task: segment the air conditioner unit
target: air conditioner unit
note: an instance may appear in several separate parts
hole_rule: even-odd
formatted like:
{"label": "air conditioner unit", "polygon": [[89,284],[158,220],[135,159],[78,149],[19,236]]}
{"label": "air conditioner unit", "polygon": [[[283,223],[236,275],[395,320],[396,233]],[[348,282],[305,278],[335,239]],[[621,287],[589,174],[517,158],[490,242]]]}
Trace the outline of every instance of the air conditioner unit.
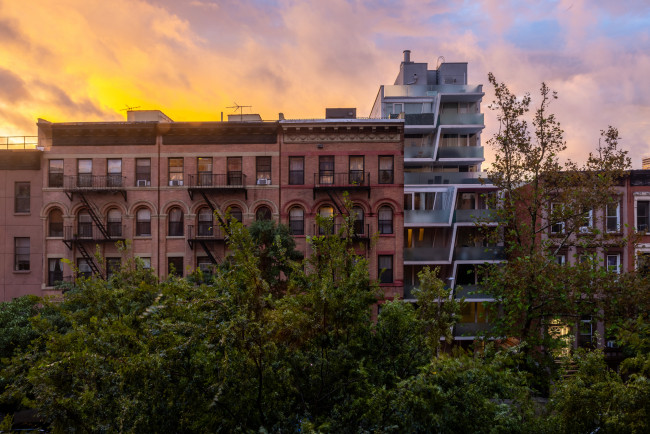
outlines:
{"label": "air conditioner unit", "polygon": [[146,180],[137,180],[137,186],[140,187],[150,186],[150,181]]}
{"label": "air conditioner unit", "polygon": [[170,186],[183,186],[183,180],[170,180],[169,183]]}
{"label": "air conditioner unit", "polygon": [[257,182],[258,185],[269,185],[271,184],[271,180],[269,179],[258,179]]}

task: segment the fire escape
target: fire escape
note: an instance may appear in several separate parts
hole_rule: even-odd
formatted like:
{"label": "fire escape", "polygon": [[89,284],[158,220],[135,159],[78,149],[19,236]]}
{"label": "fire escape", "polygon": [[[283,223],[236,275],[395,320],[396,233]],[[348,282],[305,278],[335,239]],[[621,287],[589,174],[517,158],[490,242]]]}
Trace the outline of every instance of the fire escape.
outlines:
{"label": "fire escape", "polygon": [[196,244],[200,245],[212,264],[218,265],[218,261],[209,246],[225,242],[227,235],[227,226],[220,213],[215,212],[220,208],[218,204],[210,200],[208,194],[223,194],[244,193],[245,198],[247,198],[246,182],[246,176],[240,171],[230,171],[225,174],[214,174],[210,172],[201,172],[189,175],[188,192],[191,200],[194,200],[196,193],[200,196],[197,200],[202,200],[210,208],[212,216],[216,216],[219,223],[219,227],[214,227],[212,218],[210,221],[198,221],[197,226],[191,225],[188,226],[188,243],[192,251]]}
{"label": "fire escape", "polygon": [[[343,191],[352,194],[363,192],[367,192],[368,199],[370,196],[370,173],[359,170],[350,170],[347,172],[338,173],[328,170],[322,170],[314,174],[313,198],[316,199],[317,194],[322,192],[326,193],[334,205],[339,214],[343,216],[349,216],[349,212],[346,208],[342,196]],[[354,224],[354,232],[351,238],[360,241],[370,241],[370,226],[362,220],[357,220]],[[323,229],[314,227],[314,234],[322,234]],[[336,225],[332,228],[333,233],[337,233],[340,226]]]}
{"label": "fire escape", "polygon": [[64,192],[72,202],[76,193],[88,215],[80,214],[76,226],[65,226],[63,241],[70,250],[76,247],[94,275],[105,277],[96,261],[93,252],[93,247],[99,243],[109,242],[114,243],[124,239],[124,228],[121,221],[104,220],[99,209],[92,199],[97,195],[108,194],[121,194],[126,202],[125,176],[117,175],[96,176],[88,174],[80,174],[76,176],[64,176]]}

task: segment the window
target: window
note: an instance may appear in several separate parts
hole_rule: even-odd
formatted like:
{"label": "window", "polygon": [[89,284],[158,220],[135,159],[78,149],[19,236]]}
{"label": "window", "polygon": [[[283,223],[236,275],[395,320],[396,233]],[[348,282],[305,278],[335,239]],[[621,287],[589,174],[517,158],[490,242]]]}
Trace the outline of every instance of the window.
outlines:
{"label": "window", "polygon": [[48,286],[54,286],[63,280],[63,274],[61,258],[49,258],[48,261]]}
{"label": "window", "polygon": [[209,276],[211,276],[214,272],[214,265],[211,261],[207,256],[199,256],[201,257],[197,257],[197,269],[200,269],[203,274]]}
{"label": "window", "polygon": [[563,254],[559,254],[561,255],[555,255],[555,261],[558,265],[562,266],[566,264],[566,256]]}
{"label": "window", "polygon": [[170,209],[169,213],[168,226],[168,236],[184,236],[183,223],[183,213],[181,209],[177,207]]}
{"label": "window", "polygon": [[360,206],[355,206],[351,209],[354,216],[354,234],[361,235],[365,234],[364,221],[364,211]]}
{"label": "window", "polygon": [[334,184],[334,156],[319,156],[319,184],[323,184],[330,185]]}
{"label": "window", "polygon": [[108,211],[107,218],[107,231],[109,236],[114,237],[122,237],[122,217],[121,212],[117,209],[112,209]]}
{"label": "window", "polygon": [[93,233],[92,220],[91,215],[85,210],[81,210],[78,215],[78,222],[77,233],[78,237],[83,238],[92,238]]}
{"label": "window", "polygon": [[444,198],[444,193],[428,192],[408,192],[404,194],[404,210],[408,211],[413,210],[428,210],[441,209]]}
{"label": "window", "polygon": [[640,232],[650,232],[650,201],[636,201],[636,230]]}
{"label": "window", "polygon": [[[552,234],[559,234],[564,232],[564,222],[555,222],[551,224],[550,230]],[[552,220],[557,220],[561,210],[560,204],[555,203],[551,203],[551,207],[550,218]]]}
{"label": "window", "polygon": [[636,268],[638,273],[645,277],[650,276],[650,252],[642,251],[636,252]]}
{"label": "window", "polygon": [[267,207],[266,206],[262,206],[257,209],[256,214],[256,221],[266,221],[271,220],[272,216],[271,214],[271,210]]}
{"label": "window", "polygon": [[151,269],[151,258],[149,257],[139,257],[139,258],[142,262],[142,268],[145,269]]}
{"label": "window", "polygon": [[228,212],[229,212],[231,218],[239,222],[243,222],[243,216],[241,208],[240,208],[236,206],[233,206],[228,208]]}
{"label": "window", "polygon": [[89,263],[86,259],[80,258],[77,261],[78,274],[78,278],[90,278],[92,275],[92,269]]}
{"label": "window", "polygon": [[213,214],[210,208],[203,208],[199,210],[198,217],[198,236],[202,236],[204,237],[208,236],[212,236],[214,232],[213,227],[214,227],[213,220]]}
{"label": "window", "polygon": [[122,180],[122,159],[107,159],[107,187],[120,187],[123,185]]}
{"label": "window", "polygon": [[593,331],[593,325],[591,316],[582,316],[580,322],[579,326],[578,347],[592,347]]}
{"label": "window", "polygon": [[15,263],[14,270],[19,271],[26,271],[30,270],[30,237],[14,237],[15,247]]}
{"label": "window", "polygon": [[213,178],[212,173],[213,169],[211,157],[198,157],[197,161],[198,175],[198,186],[209,186],[213,184]]}
{"label": "window", "polygon": [[175,275],[181,277],[183,276],[183,265],[184,257],[168,257],[168,275]]}
{"label": "window", "polygon": [[119,272],[121,267],[121,260],[118,256],[118,258],[106,258],[106,275],[108,279],[109,279],[115,274]]}
{"label": "window", "polygon": [[379,255],[378,259],[379,279],[380,283],[393,283],[393,255]]}
{"label": "window", "polygon": [[294,207],[289,210],[289,224],[290,230],[292,235],[304,235],[304,212],[302,208],[298,207]]}
{"label": "window", "polygon": [[77,187],[92,187],[92,159],[77,159]]}
{"label": "window", "polygon": [[15,208],[14,213],[30,213],[30,182],[15,182],[15,202],[14,204]]}
{"label": "window", "polygon": [[462,304],[460,323],[488,323],[488,318],[487,311],[482,302],[467,302]]}
{"label": "window", "polygon": [[48,187],[58,188],[63,187],[64,173],[64,160],[60,159],[53,159],[48,162],[49,166],[48,173]]}
{"label": "window", "polygon": [[458,201],[458,205],[457,209],[462,210],[471,210],[476,209],[476,193],[460,193]]}
{"label": "window", "polygon": [[364,183],[364,156],[349,156],[349,174],[348,183],[352,185],[360,185]]}
{"label": "window", "polygon": [[393,215],[392,208],[388,206],[381,206],[378,211],[378,228],[380,234],[393,234]]}
{"label": "window", "polygon": [[242,186],[243,184],[242,161],[242,157],[227,157],[227,179],[228,185]]}
{"label": "window", "polygon": [[606,231],[610,233],[620,231],[620,203],[618,202],[616,203],[608,203],[606,207]]}
{"label": "window", "polygon": [[257,156],[256,159],[256,184],[266,185],[271,183],[271,156]]}
{"label": "window", "polygon": [[289,185],[304,185],[304,157],[289,157]]}
{"label": "window", "polygon": [[606,261],[607,271],[619,274],[620,272],[620,254],[608,254],[606,258]]}
{"label": "window", "polygon": [[[323,206],[319,208],[319,215],[322,219],[326,219],[333,220],[334,211],[332,206]],[[327,233],[332,234],[334,229],[332,223],[323,222],[323,224],[319,225],[319,235],[323,235]],[[329,225],[329,231],[325,228]]]}
{"label": "window", "polygon": [[379,175],[378,180],[380,184],[393,184],[394,180],[394,161],[393,156],[379,156]]}
{"label": "window", "polygon": [[168,158],[169,182],[169,186],[183,186],[183,158]]}
{"label": "window", "polygon": [[57,208],[50,210],[48,218],[48,237],[63,237],[63,215],[61,210]]}
{"label": "window", "polygon": [[137,158],[136,161],[136,173],[135,171],[136,186],[140,187],[151,186],[151,160],[148,158]]}
{"label": "window", "polygon": [[581,219],[579,230],[580,233],[589,233],[593,225],[593,209],[583,209],[580,217]]}
{"label": "window", "polygon": [[140,208],[136,213],[136,236],[151,236],[151,211],[147,208]]}

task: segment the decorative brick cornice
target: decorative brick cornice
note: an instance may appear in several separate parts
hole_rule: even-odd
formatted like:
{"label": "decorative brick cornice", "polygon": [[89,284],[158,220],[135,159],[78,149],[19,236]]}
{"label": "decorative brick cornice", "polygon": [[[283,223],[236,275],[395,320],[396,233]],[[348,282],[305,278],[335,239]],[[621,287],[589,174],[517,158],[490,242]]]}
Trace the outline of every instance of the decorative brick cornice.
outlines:
{"label": "decorative brick cornice", "polygon": [[401,139],[401,133],[397,128],[369,127],[335,128],[304,127],[300,128],[286,128],[284,132],[284,143],[311,143],[334,142],[399,142]]}

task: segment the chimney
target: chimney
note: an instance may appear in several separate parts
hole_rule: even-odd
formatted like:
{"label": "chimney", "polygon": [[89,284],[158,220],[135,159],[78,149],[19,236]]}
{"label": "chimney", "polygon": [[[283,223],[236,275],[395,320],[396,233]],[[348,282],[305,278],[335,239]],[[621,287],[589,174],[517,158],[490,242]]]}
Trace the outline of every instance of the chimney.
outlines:
{"label": "chimney", "polygon": [[405,50],[403,51],[404,57],[404,63],[410,63],[410,55],[411,51],[409,50]]}

